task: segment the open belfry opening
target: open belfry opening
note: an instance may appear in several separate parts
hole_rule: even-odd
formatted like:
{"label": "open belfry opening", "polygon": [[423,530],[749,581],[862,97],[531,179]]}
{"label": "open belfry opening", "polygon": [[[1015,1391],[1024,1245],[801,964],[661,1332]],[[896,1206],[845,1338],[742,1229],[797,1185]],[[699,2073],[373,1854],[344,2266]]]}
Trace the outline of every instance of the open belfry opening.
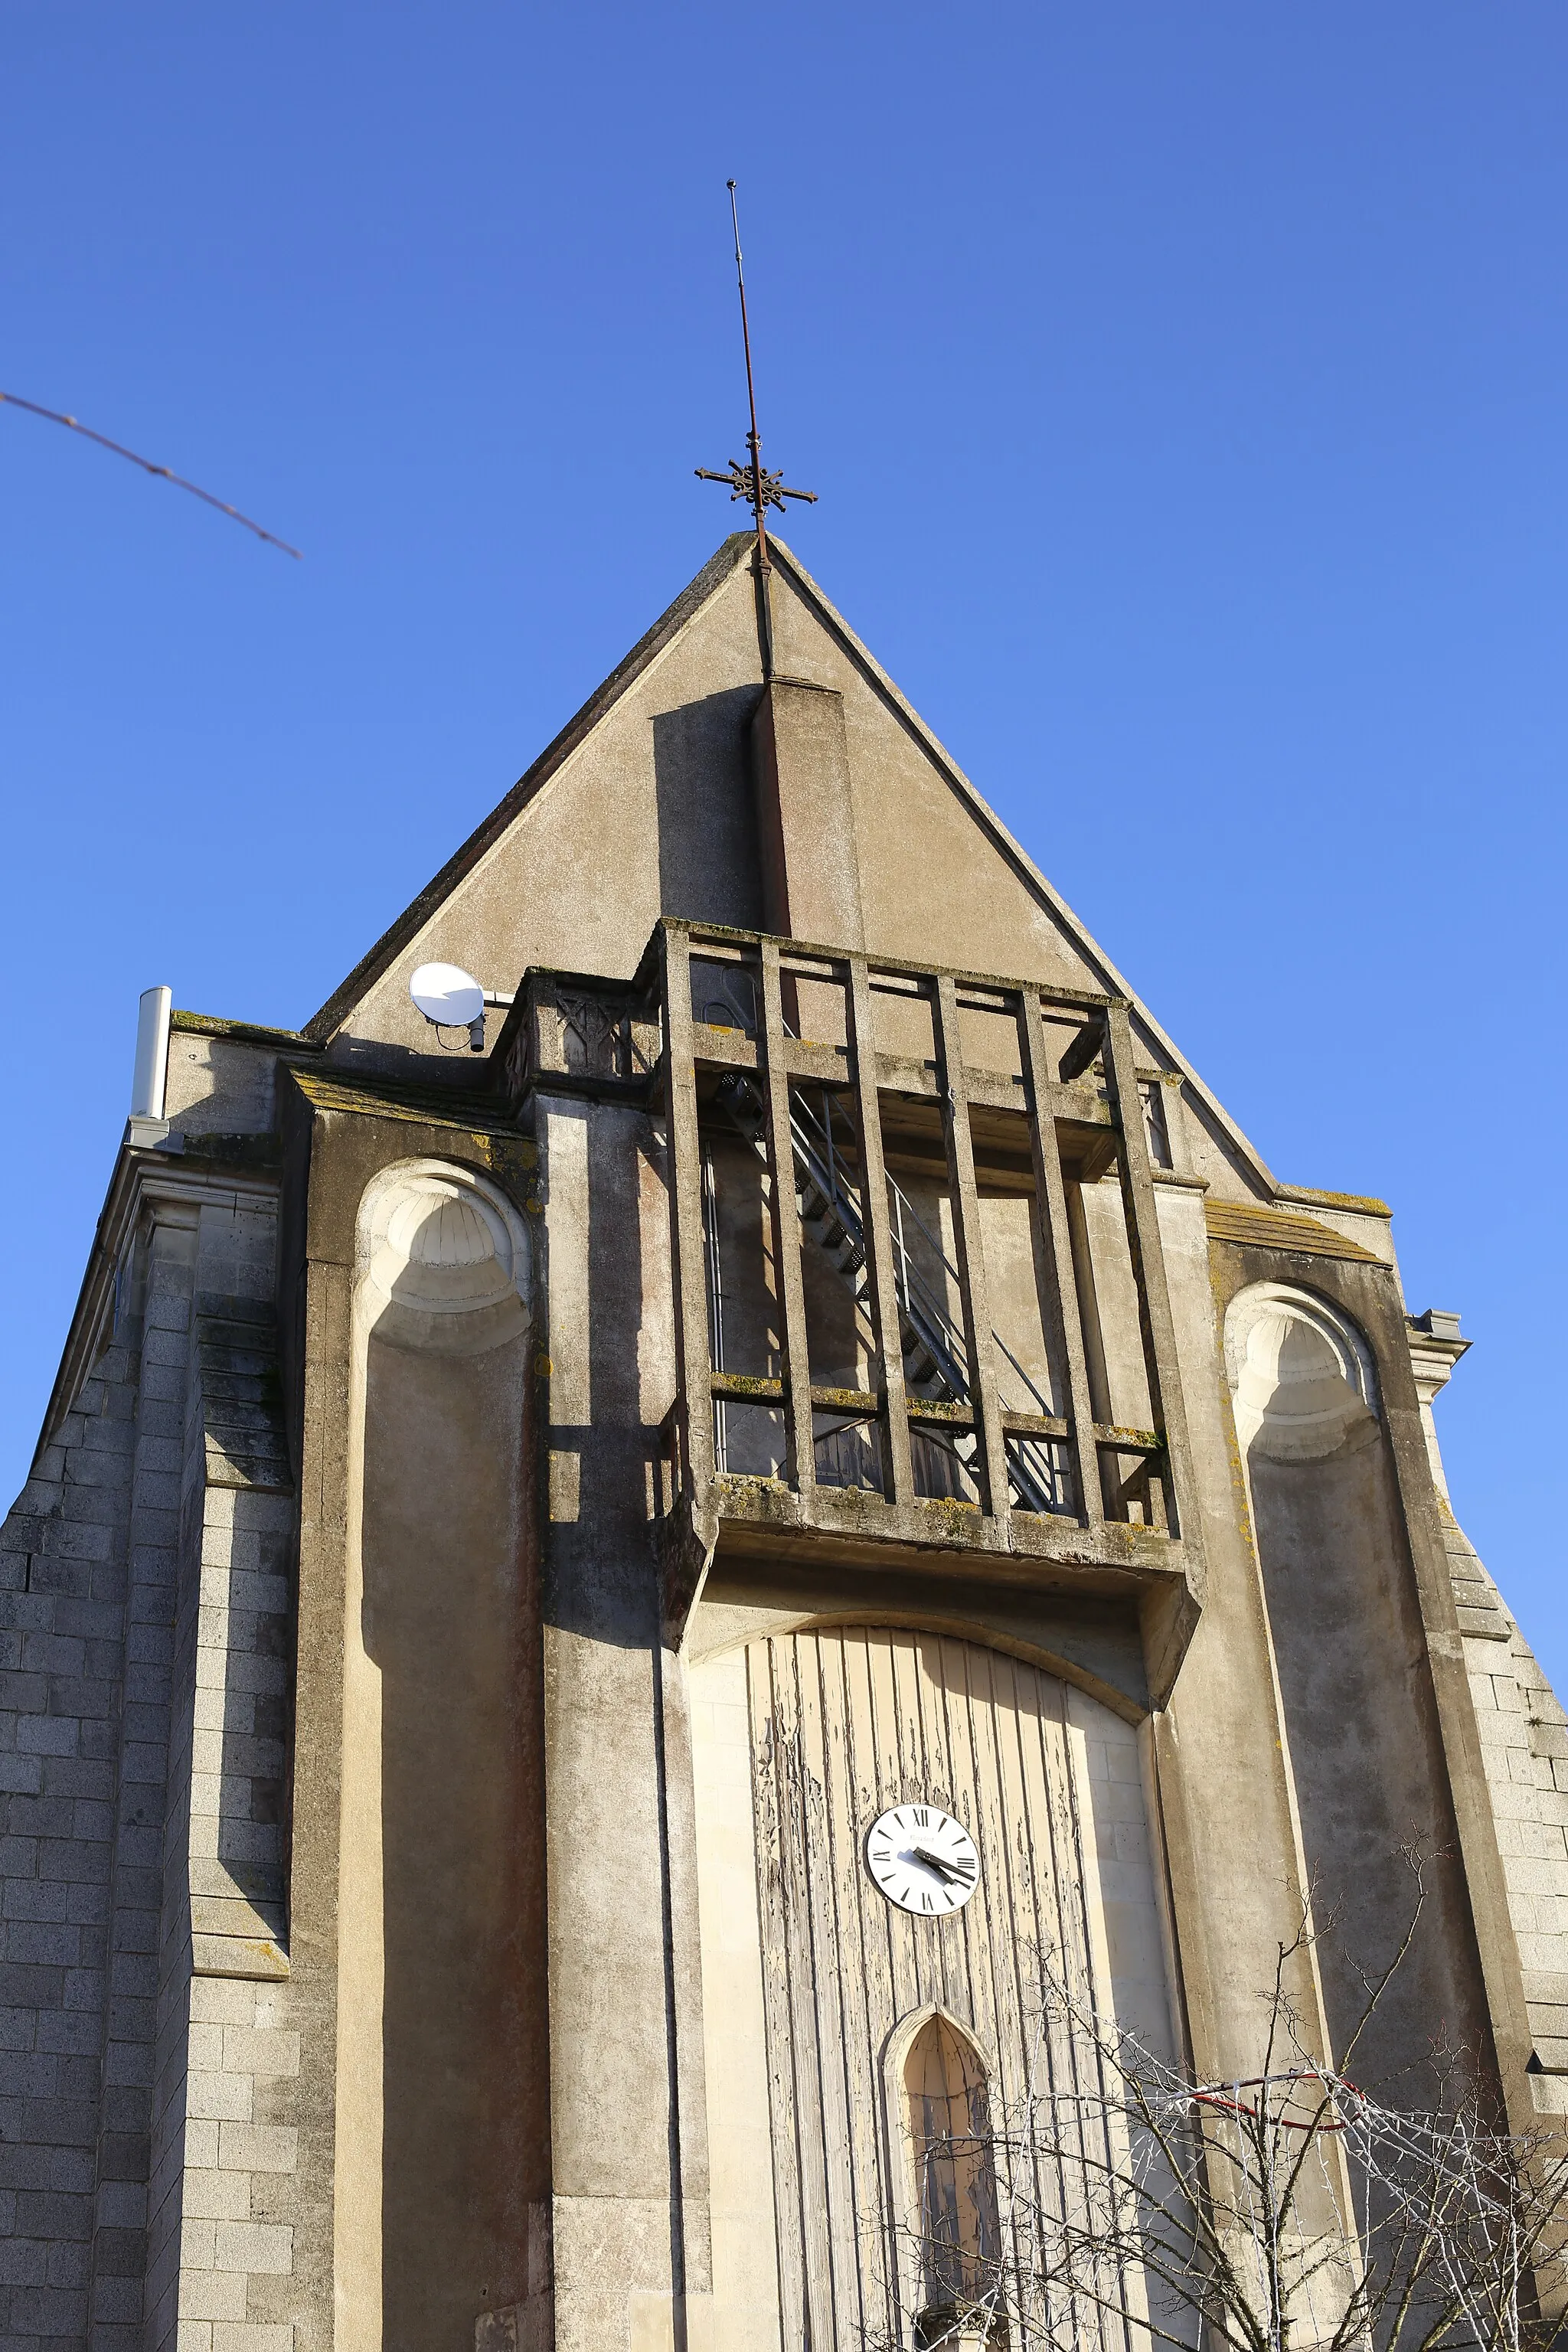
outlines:
{"label": "open belfry opening", "polygon": [[[0,1537],[5,1581],[37,1654],[1,1864],[6,1918],[37,1923],[12,1993],[38,2083],[5,2128],[26,2259],[68,2277],[54,2352],[810,2352],[1013,2342],[986,2283],[1026,2260],[1006,2139],[1031,2100],[1089,2078],[1088,2015],[1202,2082],[1257,2074],[1267,1990],[1306,1913],[1336,1921],[1289,1982],[1303,2046],[1331,2063],[1409,1912],[1402,1841],[1429,1855],[1418,1931],[1356,2054],[1369,2082],[1424,2062],[1439,2022],[1519,2129],[1568,2113],[1568,1746],[1558,1705],[1448,1507],[1430,1407],[1466,1347],[1453,1315],[1407,1312],[1383,1202],[1282,1182],[784,544],[732,536],[300,1033],[149,1005],[137,1093],[30,1480]],[[409,984],[433,964],[475,984],[449,1025],[421,1013]],[[66,1765],[92,1761],[94,1803],[65,1807]]]}

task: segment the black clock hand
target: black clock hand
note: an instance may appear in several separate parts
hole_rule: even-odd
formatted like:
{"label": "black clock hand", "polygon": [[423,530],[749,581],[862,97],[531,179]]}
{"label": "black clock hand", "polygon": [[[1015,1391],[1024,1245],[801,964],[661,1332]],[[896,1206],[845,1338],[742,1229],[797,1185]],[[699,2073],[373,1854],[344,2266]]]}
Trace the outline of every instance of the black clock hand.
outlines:
{"label": "black clock hand", "polygon": [[959,1874],[950,1864],[926,1848],[917,1845],[911,1849],[912,1856],[940,1875],[943,1880],[952,1883]]}

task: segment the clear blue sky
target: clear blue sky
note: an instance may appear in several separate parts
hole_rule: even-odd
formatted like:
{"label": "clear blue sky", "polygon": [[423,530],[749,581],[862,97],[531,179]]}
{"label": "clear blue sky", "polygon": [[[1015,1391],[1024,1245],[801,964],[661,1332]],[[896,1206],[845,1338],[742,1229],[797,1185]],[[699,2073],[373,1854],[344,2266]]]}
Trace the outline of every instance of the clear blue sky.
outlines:
{"label": "clear blue sky", "polygon": [[690,469],[740,454],[743,414],[723,179],[741,178],[767,456],[822,497],[787,527],[805,561],[1286,1178],[1392,1198],[1410,1304],[1458,1307],[1476,1343],[1438,1408],[1458,1511],[1565,1687],[1561,1524],[1563,847],[1568,15],[1559,0],[1245,0],[983,6],[605,7],[9,4],[0,25],[0,135],[6,159],[0,380],[188,473],[307,551],[296,565],[191,500],[52,427],[0,408],[8,1012],[0,1484],[23,1477],[124,1120],[138,990],[166,979],[181,1005],[293,1026],[310,1013],[712,550],[734,514]]}

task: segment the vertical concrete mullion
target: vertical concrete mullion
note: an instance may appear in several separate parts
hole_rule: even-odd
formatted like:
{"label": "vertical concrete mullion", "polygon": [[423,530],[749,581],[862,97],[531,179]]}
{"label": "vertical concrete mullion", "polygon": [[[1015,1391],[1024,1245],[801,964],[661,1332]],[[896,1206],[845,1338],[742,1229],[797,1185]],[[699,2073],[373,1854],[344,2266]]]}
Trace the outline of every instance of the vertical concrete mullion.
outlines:
{"label": "vertical concrete mullion", "polygon": [[[137,2180],[124,2156],[139,2137],[151,2150],[157,2070],[142,2068],[156,2058],[163,1861],[171,1724],[170,1679],[178,1566],[178,1494],[160,1492],[161,1481],[176,1489],[189,1350],[189,1296],[193,1281],[198,1213],[194,1203],[153,1201],[145,1232],[146,1297],[153,1338],[149,1348],[145,1312],[139,1363],[130,1507],[126,1528],[121,1703],[114,1774],[106,1990],[100,2063],[102,2107],[95,2176],[89,2339],[97,2347],[141,2341],[145,2308],[147,2248],[152,2237],[153,2182]],[[139,2202],[142,2269],[129,2259],[129,2216]],[[126,1718],[133,1708],[138,1736],[131,1738]]]}
{"label": "vertical concrete mullion", "polygon": [[1199,1528],[1173,1325],[1158,1221],[1158,1213],[1138,1087],[1129,1011],[1125,1003],[1112,1003],[1106,1015],[1106,1067],[1120,1131],[1119,1165],[1153,1406],[1165,1442],[1175,1502],[1176,1533],[1195,1542]]}
{"label": "vertical concrete mullion", "polygon": [[687,1466],[699,1498],[706,1490],[713,1472],[712,1396],[709,1351],[707,1288],[702,1242],[701,1174],[693,1045],[689,932],[668,925],[664,931],[664,1023],[665,1083],[673,1253],[673,1303]]}
{"label": "vertical concrete mullion", "polygon": [[867,1238],[873,1321],[881,1363],[883,1470],[887,1500],[902,1507],[915,1499],[897,1291],[889,1224],[887,1186],[877,1085],[877,1055],[868,967],[863,957],[849,957],[850,1047],[857,1094],[857,1117],[861,1160],[862,1214]]}
{"label": "vertical concrete mullion", "polygon": [[1005,1523],[1009,1508],[1005,1447],[997,1394],[985,1263],[954,981],[945,973],[937,979],[937,1037],[945,1096],[943,1120],[969,1362],[971,1400],[984,1466],[984,1508],[994,1517]]}
{"label": "vertical concrete mullion", "polygon": [[766,1103],[773,1235],[784,1330],[784,1412],[792,1475],[797,1489],[804,1496],[815,1487],[814,1427],[810,1391],[810,1363],[804,1295],[800,1224],[795,1181],[788,1080],[784,1052],[784,1034],[779,945],[776,940],[764,940],[761,947],[763,1017],[763,1079]]}
{"label": "vertical concrete mullion", "polygon": [[1080,1517],[1091,1531],[1104,1522],[1091,1394],[1073,1256],[1071,1234],[1044,1046],[1040,997],[1036,990],[1026,988],[1021,993],[1019,1019],[1030,1118],[1030,1132],[1036,1191],[1036,1217],[1053,1285],[1047,1312],[1054,1305],[1058,1334],[1066,1366]]}
{"label": "vertical concrete mullion", "polygon": [[175,1376],[168,1385],[178,1392],[177,1416],[168,1417],[168,1443],[182,1469],[163,1473],[174,1491],[164,1497],[173,1575],[164,1595],[169,1727],[160,1853],[161,1898],[156,1969],[154,2067],[152,2087],[144,2338],[152,2352],[164,2352],[178,2341],[182,2289],[186,2270],[184,2197],[195,2140],[216,2139],[188,2114],[191,1968],[189,1895],[190,1793],[195,1722],[196,1624],[199,1593],[199,1526],[192,1517],[184,1478],[188,1454],[200,1209],[194,1200],[160,1205],[150,1259],[143,1352],[144,1381],[154,1331],[165,1341],[157,1357]]}

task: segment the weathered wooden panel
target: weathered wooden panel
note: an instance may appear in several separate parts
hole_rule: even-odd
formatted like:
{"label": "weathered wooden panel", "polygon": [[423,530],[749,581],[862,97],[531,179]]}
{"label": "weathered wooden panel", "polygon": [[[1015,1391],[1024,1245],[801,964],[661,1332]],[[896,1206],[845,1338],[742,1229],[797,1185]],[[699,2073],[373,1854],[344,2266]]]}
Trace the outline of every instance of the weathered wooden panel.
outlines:
{"label": "weathered wooden panel", "polygon": [[[703,1857],[704,1948],[713,1912],[756,1906],[763,2041],[750,2080],[767,2086],[775,2229],[757,2238],[749,2274],[776,2262],[778,2339],[786,2351],[846,2352],[885,2336],[908,2339],[915,2288],[898,2234],[915,2226],[913,2164],[894,2063],[914,2021],[936,2007],[956,2021],[982,2053],[994,2115],[1014,2115],[1030,2092],[1080,2084],[1094,2060],[1040,1999],[1040,1954],[1057,1953],[1107,2008],[1163,2037],[1167,2007],[1135,1732],[1087,1696],[1019,1659],[932,1633],[864,1626],[772,1638],[696,1669],[692,1694],[744,1697],[749,1715],[755,1892]],[[864,1834],[887,1806],[929,1798],[966,1824],[981,1853],[980,1889],[964,1909],[942,1918],[913,1918],[885,1901],[863,1866]],[[733,2014],[710,2024],[710,2040],[735,2040]],[[716,2182],[726,2165],[721,2130],[711,2147]],[[1069,2183],[1039,2183],[1042,2195],[1071,2194]],[[1124,2329],[1107,2325],[1106,2347],[1126,2341]],[[732,2248],[731,2275],[748,2268]]]}

